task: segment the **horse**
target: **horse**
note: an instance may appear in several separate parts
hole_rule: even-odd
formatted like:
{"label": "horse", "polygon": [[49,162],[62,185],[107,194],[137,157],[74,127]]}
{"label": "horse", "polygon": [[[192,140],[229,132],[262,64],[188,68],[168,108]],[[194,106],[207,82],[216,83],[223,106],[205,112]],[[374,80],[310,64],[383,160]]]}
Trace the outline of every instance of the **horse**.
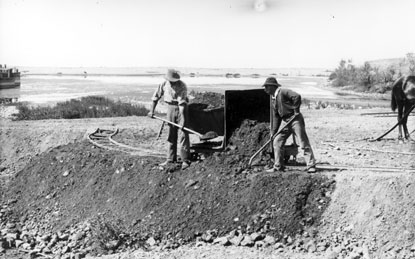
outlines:
{"label": "horse", "polygon": [[394,112],[398,107],[398,116],[399,132],[398,139],[403,141],[402,134],[402,127],[404,132],[404,136],[406,140],[412,140],[408,132],[407,125],[407,121],[410,111],[415,108],[415,76],[402,76],[393,83],[392,89],[391,108]]}

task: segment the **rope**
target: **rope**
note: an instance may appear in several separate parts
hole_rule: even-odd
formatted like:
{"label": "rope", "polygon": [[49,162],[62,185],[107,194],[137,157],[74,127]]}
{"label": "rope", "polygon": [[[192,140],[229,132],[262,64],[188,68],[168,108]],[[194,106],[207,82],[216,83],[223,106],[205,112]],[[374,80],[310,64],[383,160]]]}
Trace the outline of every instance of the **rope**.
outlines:
{"label": "rope", "polygon": [[[161,155],[161,156],[163,155],[159,153],[154,151],[142,148],[129,146],[118,142],[116,141],[112,138],[115,134],[111,134],[109,137],[109,139],[112,143],[121,147],[127,148],[133,150],[135,150],[148,153],[155,155]],[[117,130],[118,132],[118,129]]]}
{"label": "rope", "polygon": [[[165,155],[155,152],[155,151],[142,148],[129,146],[118,142],[113,139],[112,137],[119,133],[118,127],[115,131],[105,130],[100,130],[99,128],[94,132],[88,135],[88,140],[94,145],[104,149],[116,151],[120,151],[128,154],[132,154],[132,152],[123,149],[135,150],[140,152],[145,153],[145,155],[160,157],[162,157]],[[94,140],[109,140],[109,143],[114,145],[116,146],[110,146],[103,144],[99,143]],[[94,134],[101,133],[105,133],[103,132],[110,133],[107,135],[99,135],[99,137],[98,137]]]}

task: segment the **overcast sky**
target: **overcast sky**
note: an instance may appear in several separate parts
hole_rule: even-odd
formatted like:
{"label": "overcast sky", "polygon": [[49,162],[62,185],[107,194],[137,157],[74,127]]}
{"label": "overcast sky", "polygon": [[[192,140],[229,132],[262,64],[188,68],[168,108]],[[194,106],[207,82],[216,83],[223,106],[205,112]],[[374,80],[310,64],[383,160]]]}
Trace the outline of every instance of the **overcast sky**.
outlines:
{"label": "overcast sky", "polygon": [[402,57],[409,52],[415,52],[414,14],[415,0],[147,0],[0,0],[0,63],[16,66],[155,66],[234,68],[319,67],[328,68],[336,67],[341,59],[352,59],[355,64],[368,60]]}

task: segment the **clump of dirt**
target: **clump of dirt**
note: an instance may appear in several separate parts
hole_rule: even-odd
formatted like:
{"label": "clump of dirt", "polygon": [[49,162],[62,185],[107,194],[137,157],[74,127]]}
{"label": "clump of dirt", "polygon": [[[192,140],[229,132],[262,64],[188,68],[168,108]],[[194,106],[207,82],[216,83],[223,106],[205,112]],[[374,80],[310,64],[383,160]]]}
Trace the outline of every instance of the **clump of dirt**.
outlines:
{"label": "clump of dirt", "polygon": [[[244,120],[239,128],[235,130],[228,142],[228,149],[232,150],[239,154],[243,155],[245,158],[249,158],[265,144],[270,138],[269,123],[260,123],[254,120]],[[263,154],[265,154],[268,150],[267,148]]]}
{"label": "clump of dirt", "polygon": [[223,107],[225,102],[225,97],[224,95],[220,93],[210,92],[198,92],[192,91],[188,94],[193,97],[190,100],[190,104],[198,103],[200,104],[204,104],[206,105],[205,109],[211,109],[216,108]]}
{"label": "clump of dirt", "polygon": [[231,144],[225,152],[215,154],[202,161],[194,162],[189,169],[181,170],[176,166],[164,168],[158,166],[162,159],[147,157],[137,157],[97,148],[85,141],[64,145],[37,156],[21,171],[15,175],[8,189],[0,192],[3,201],[15,199],[13,206],[14,215],[23,224],[36,222],[37,226],[45,232],[51,232],[92,219],[98,215],[111,222],[120,222],[131,231],[128,236],[140,239],[152,236],[160,238],[172,237],[186,242],[194,240],[197,235],[209,230],[216,230],[219,236],[237,228],[247,232],[260,231],[279,237],[286,235],[291,236],[301,233],[304,228],[317,223],[329,202],[329,193],[333,187],[333,181],[322,175],[311,175],[294,171],[288,173],[266,174],[259,168],[251,169],[246,166],[251,155],[269,138],[267,125],[247,120],[234,133],[230,140]]}

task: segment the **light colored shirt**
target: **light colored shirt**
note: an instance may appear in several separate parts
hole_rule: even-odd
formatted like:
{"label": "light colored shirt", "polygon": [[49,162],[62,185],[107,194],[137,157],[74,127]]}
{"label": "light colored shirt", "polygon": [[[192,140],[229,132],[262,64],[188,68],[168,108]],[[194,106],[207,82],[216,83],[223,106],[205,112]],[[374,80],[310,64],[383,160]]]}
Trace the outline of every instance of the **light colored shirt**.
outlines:
{"label": "light colored shirt", "polygon": [[272,99],[274,99],[275,100],[279,93],[281,89],[281,87],[278,87],[275,92],[273,96],[272,95]]}
{"label": "light colored shirt", "polygon": [[176,82],[172,85],[169,81],[166,80],[158,86],[152,97],[152,101],[157,101],[164,97],[164,101],[167,103],[177,102],[180,105],[184,103],[187,103],[187,87],[185,83],[180,80]]}

